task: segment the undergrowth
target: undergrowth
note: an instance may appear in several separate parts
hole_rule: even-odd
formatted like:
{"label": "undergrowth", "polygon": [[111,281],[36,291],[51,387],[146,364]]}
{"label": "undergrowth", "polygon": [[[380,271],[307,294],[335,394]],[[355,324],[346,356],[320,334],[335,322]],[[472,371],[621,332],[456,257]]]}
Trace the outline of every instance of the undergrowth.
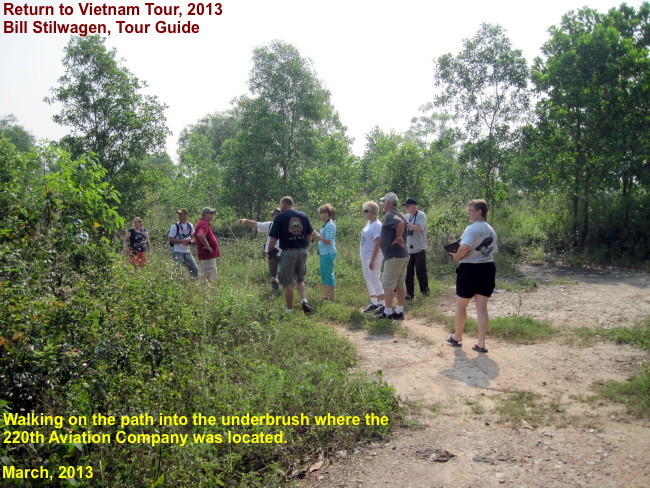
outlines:
{"label": "undergrowth", "polygon": [[499,422],[519,426],[526,423],[532,426],[547,425],[558,421],[565,412],[565,408],[557,402],[544,402],[542,397],[531,392],[521,390],[517,390],[510,393],[499,396],[495,398],[496,404],[496,411],[499,415]]}
{"label": "undergrowth", "polygon": [[[262,258],[257,267],[250,264],[258,249],[257,242],[243,240],[236,242],[222,241],[218,283],[189,282],[186,270],[174,267],[168,246],[158,246],[145,270],[135,273],[121,257],[103,275],[90,275],[61,268],[67,273],[65,285],[55,291],[39,282],[40,263],[34,263],[33,274],[26,274],[21,285],[2,287],[4,318],[0,338],[2,401],[6,410],[20,414],[32,411],[52,415],[92,416],[95,412],[118,417],[144,414],[213,415],[273,414],[287,416],[346,415],[363,416],[370,413],[396,420],[399,411],[393,390],[380,377],[372,378],[352,371],[356,355],[351,345],[328,328],[301,314],[285,315],[281,297],[269,292]],[[386,436],[390,425],[363,425],[349,427],[304,425],[281,427],[270,426],[224,427],[177,426],[168,432],[226,434],[227,429],[240,434],[283,432],[285,443],[247,444],[214,443],[185,445],[81,444],[63,448],[53,444],[11,445],[0,452],[2,464],[28,467],[67,465],[93,465],[96,475],[92,481],[76,479],[77,486],[277,486],[288,483],[322,452],[354,447],[357,443]],[[133,431],[149,433],[162,427],[142,426]],[[115,435],[117,427],[105,426],[100,431]]]}
{"label": "undergrowth", "polygon": [[[546,322],[535,319],[525,316],[511,316],[509,317],[496,317],[490,318],[488,331],[489,337],[498,338],[511,343],[531,343],[549,340],[549,339],[558,334],[558,330]],[[473,335],[477,334],[478,329],[476,320],[468,317],[466,321],[464,332]],[[447,328],[450,332],[454,332],[454,326],[453,317],[446,319]]]}
{"label": "undergrowth", "polygon": [[[593,388],[598,396],[613,402],[621,403],[625,405],[629,414],[638,417],[650,417],[650,365],[647,361],[642,367],[638,376],[631,377],[625,382],[608,381],[594,384]],[[602,336],[618,344],[630,344],[641,348],[648,352],[650,348],[650,317],[642,323],[630,328],[624,327],[617,327],[600,331]]]}

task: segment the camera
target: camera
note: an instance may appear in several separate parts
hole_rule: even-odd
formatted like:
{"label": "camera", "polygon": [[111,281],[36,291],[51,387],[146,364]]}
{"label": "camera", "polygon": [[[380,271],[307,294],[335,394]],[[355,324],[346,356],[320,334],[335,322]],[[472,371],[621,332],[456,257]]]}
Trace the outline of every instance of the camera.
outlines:
{"label": "camera", "polygon": [[413,233],[414,231],[410,229],[408,230],[407,231],[407,236],[409,236],[413,235]]}

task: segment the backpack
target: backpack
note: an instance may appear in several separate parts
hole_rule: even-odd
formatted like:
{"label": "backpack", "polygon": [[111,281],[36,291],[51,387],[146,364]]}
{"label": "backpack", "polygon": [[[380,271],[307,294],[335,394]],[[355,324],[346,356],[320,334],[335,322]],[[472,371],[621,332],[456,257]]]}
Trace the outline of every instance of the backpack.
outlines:
{"label": "backpack", "polygon": [[[180,222],[176,222],[175,224],[176,228],[176,233],[174,237],[178,240],[180,233],[181,235],[181,229]],[[189,231],[191,237],[192,233],[193,235],[194,229],[193,225],[189,222],[186,223],[189,225]],[[173,248],[174,244],[174,243],[169,242],[169,246]]]}

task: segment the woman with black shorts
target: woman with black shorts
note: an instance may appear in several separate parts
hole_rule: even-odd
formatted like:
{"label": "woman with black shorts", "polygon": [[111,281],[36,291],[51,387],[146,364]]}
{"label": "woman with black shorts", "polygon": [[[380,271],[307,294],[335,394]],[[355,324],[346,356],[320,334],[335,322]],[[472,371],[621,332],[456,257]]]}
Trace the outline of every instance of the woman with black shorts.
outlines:
{"label": "woman with black shorts", "polygon": [[471,200],[468,205],[467,215],[471,225],[467,226],[461,238],[459,250],[455,253],[450,253],[451,257],[460,264],[456,271],[457,275],[456,288],[455,333],[449,336],[447,340],[451,345],[458,347],[462,346],[462,336],[467,315],[467,307],[471,299],[474,298],[477,312],[478,332],[478,342],[472,349],[479,352],[488,353],[485,342],[488,325],[488,312],[487,308],[488,300],[495,287],[495,278],[496,268],[494,262],[494,255],[498,252],[497,243],[497,236],[494,230],[486,221],[488,206],[486,200]]}

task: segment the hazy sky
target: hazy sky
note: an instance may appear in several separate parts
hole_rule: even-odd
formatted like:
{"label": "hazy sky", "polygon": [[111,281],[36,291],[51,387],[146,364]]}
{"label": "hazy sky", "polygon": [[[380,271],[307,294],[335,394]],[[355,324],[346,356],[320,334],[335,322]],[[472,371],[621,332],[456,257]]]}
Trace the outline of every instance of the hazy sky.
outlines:
{"label": "hazy sky", "polygon": [[[28,20],[30,30],[33,21],[106,23],[111,31],[106,46],[116,48],[126,67],[149,84],[148,93],[154,94],[169,107],[166,112],[168,125],[173,132],[167,143],[167,151],[176,160],[177,138],[182,128],[209,113],[230,109],[232,99],[246,93],[253,49],[276,38],[292,44],[306,57],[310,58],[319,77],[331,92],[333,104],[354,140],[354,153],[363,153],[366,134],[376,125],[385,130],[405,131],[421,105],[433,99],[433,59],[448,52],[459,53],[463,40],[474,35],[482,22],[502,24],[515,47],[530,61],[540,54],[540,47],[548,38],[548,27],[559,23],[563,14],[586,5],[603,13],[622,2],[599,0],[549,0],[542,2],[471,0],[460,2],[360,0],[222,0],[222,15],[189,16],[189,1],[153,1],[157,5],[178,6],[183,17],[109,17],[93,15],[21,17],[2,14],[2,26],[8,20]],[[14,114],[22,125],[40,139],[56,139],[67,133],[67,128],[56,125],[51,120],[58,108],[42,102],[62,74],[63,49],[69,38],[67,34],[5,34],[0,32],[0,115]],[[200,26],[199,34],[156,34],[154,24],[161,20],[172,23],[189,21]],[[141,24],[150,23],[149,34],[118,34],[118,20]],[[79,1],[14,0],[15,5],[53,5],[58,14],[58,5],[63,4],[79,12]],[[110,0],[92,5],[139,6],[144,14],[149,0]],[[642,0],[632,0],[628,5],[639,6]]]}

